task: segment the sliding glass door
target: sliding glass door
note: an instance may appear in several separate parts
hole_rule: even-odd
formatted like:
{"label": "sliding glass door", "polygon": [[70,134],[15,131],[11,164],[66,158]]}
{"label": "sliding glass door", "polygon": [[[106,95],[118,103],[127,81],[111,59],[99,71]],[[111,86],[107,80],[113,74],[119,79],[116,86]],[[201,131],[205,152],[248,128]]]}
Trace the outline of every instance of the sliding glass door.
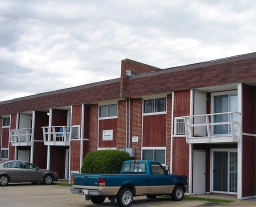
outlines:
{"label": "sliding glass door", "polygon": [[231,150],[228,150],[224,151],[214,151],[213,154],[213,191],[222,192],[232,193],[236,193],[237,191],[237,152]]}

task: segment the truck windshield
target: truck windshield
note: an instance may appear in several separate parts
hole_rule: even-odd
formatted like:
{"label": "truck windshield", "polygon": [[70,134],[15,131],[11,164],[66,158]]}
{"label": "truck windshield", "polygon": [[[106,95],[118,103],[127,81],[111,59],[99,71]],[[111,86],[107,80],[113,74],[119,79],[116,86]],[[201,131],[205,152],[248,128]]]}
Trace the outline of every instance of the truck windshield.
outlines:
{"label": "truck windshield", "polygon": [[141,173],[145,173],[145,163],[126,163],[123,168],[123,172],[130,172]]}

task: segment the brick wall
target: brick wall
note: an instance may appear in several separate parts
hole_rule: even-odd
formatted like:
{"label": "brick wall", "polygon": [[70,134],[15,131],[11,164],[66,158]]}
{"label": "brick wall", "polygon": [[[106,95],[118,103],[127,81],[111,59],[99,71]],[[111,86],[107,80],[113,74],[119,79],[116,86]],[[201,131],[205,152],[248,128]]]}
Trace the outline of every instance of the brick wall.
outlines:
{"label": "brick wall", "polygon": [[89,131],[89,151],[93,151],[97,150],[98,134],[98,104],[94,104],[90,106],[90,114]]}
{"label": "brick wall", "polygon": [[127,81],[127,77],[126,72],[128,70],[132,71],[133,74],[149,73],[150,72],[160,70],[159,68],[148,65],[138,62],[128,59],[126,59],[121,61],[121,70],[120,87],[120,97],[128,97],[126,96],[125,95],[125,90]]}
{"label": "brick wall", "polygon": [[131,114],[132,112],[131,119],[131,128],[132,136],[138,136],[138,142],[132,142],[131,145],[132,148],[135,148],[135,154],[136,152],[135,158],[137,159],[141,159],[141,154],[142,130],[142,99],[140,98],[136,98],[138,99],[132,99],[132,103]]}
{"label": "brick wall", "polygon": [[122,101],[118,101],[118,111],[117,128],[117,136],[116,145],[117,149],[126,148],[126,115],[126,101],[124,100]]}

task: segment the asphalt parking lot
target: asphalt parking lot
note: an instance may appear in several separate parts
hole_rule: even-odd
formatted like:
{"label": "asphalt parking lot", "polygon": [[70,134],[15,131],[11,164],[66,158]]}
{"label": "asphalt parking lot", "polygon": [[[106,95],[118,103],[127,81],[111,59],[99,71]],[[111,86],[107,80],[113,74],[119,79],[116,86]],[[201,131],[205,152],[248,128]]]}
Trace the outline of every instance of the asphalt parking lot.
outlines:
{"label": "asphalt parking lot", "polygon": [[[43,207],[47,206],[56,207],[98,207],[102,206],[107,207],[117,207],[117,204],[113,205],[106,199],[104,203],[99,205],[94,204],[89,201],[84,201],[84,196],[72,194],[70,191],[71,186],[63,186],[58,184],[54,184],[49,186],[40,184],[34,185],[27,183],[22,184],[10,184],[7,186],[0,186],[0,206],[3,207]],[[228,197],[212,196],[212,198],[219,199],[234,200],[234,202],[227,204],[217,203],[205,201],[194,200],[190,200],[184,199],[183,201],[177,202],[173,201],[169,198],[159,198],[152,200],[150,200],[145,197],[136,197],[133,202],[132,207],[137,207],[141,206],[146,207],[152,207],[156,206],[167,207],[173,206],[178,207],[196,207],[213,206],[217,207],[230,206],[256,207],[256,199],[245,200],[241,201],[238,200],[233,197]]]}

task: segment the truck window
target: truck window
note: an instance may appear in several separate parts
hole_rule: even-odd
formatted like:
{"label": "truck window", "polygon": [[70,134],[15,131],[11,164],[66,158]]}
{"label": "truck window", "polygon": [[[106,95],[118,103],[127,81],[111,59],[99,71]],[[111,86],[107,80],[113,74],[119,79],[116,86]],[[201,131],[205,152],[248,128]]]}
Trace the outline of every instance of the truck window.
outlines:
{"label": "truck window", "polygon": [[145,163],[126,163],[123,168],[123,172],[128,172],[126,173],[130,172],[145,173]]}
{"label": "truck window", "polygon": [[164,170],[161,165],[157,164],[151,164],[151,166],[152,174],[159,175],[164,175]]}

